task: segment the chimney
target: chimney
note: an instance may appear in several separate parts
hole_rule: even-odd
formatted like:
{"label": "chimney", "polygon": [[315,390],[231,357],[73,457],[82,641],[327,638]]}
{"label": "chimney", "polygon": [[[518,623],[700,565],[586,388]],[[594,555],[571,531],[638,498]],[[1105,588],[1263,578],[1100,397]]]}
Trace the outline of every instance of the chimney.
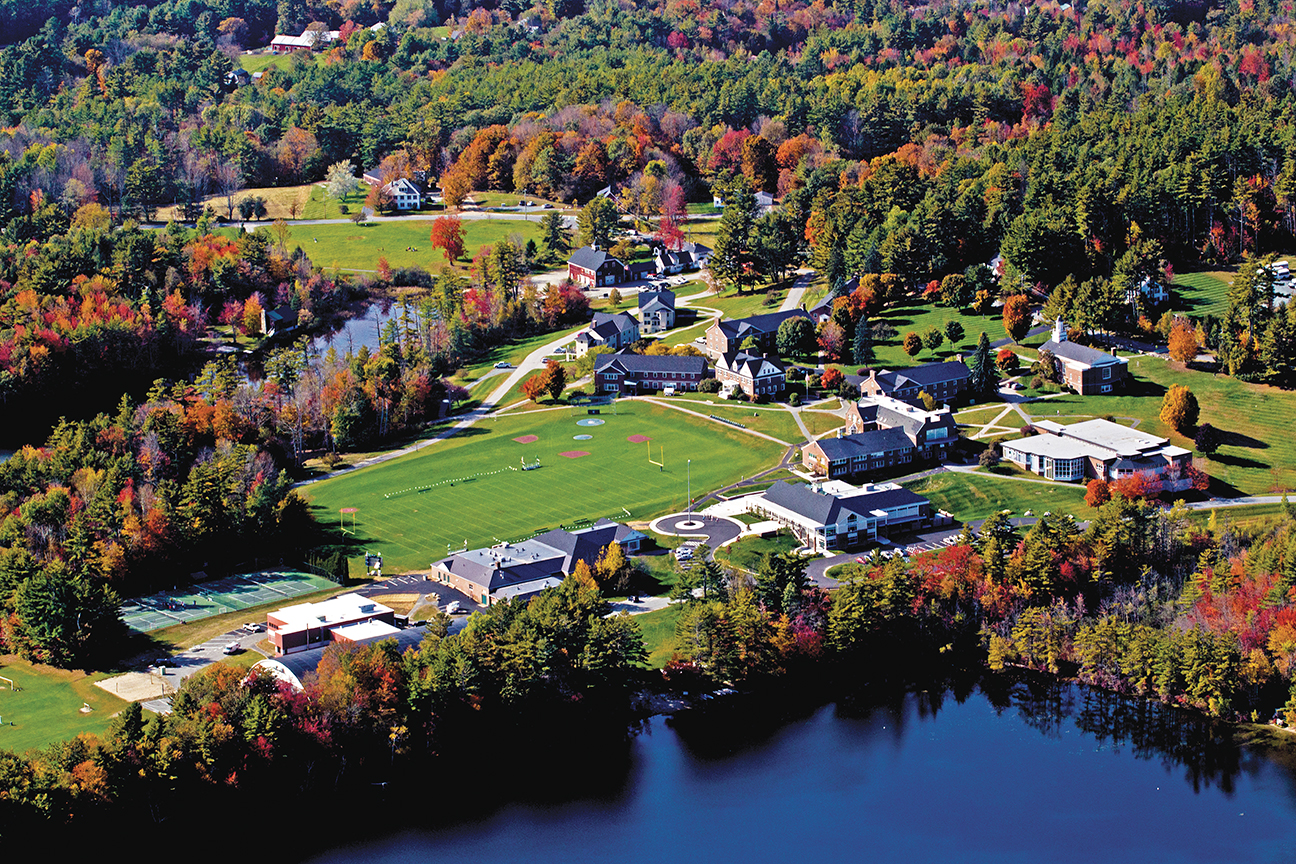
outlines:
{"label": "chimney", "polygon": [[1067,341],[1067,333],[1066,326],[1062,318],[1058,317],[1055,321],[1053,332],[1053,340],[1058,343],[1062,343]]}

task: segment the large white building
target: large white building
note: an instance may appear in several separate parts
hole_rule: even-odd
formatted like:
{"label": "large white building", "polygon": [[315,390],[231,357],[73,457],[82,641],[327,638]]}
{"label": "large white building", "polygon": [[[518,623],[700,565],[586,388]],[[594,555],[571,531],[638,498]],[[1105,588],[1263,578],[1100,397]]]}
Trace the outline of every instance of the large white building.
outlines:
{"label": "large white building", "polygon": [[753,498],[749,511],[786,526],[808,548],[816,552],[838,551],[864,545],[895,527],[910,528],[925,525],[931,521],[930,501],[896,484],[868,484],[859,487],[840,481],[829,481],[812,486],[776,481],[763,495]]}
{"label": "large white building", "polygon": [[269,638],[275,649],[276,656],[307,650],[317,644],[335,641],[364,642],[395,635],[399,630],[393,626],[394,610],[357,593],[347,593],[320,602],[295,604],[267,614],[267,626]]}
{"label": "large white building", "polygon": [[1037,421],[1033,427],[1042,434],[1003,442],[1002,446],[1004,458],[1027,470],[1051,480],[1072,481],[1094,478],[1112,481],[1139,474],[1161,482],[1166,491],[1181,491],[1192,486],[1187,473],[1192,452],[1171,444],[1165,439],[1103,419],[1095,419],[1067,426],[1051,421]]}

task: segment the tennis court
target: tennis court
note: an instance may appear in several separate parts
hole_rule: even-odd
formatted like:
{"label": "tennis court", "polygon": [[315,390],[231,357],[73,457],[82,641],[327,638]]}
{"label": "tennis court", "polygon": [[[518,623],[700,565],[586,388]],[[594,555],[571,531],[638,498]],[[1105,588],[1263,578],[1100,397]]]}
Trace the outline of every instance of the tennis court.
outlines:
{"label": "tennis court", "polygon": [[143,633],[224,613],[271,603],[290,603],[295,597],[338,586],[324,578],[297,571],[266,571],[257,573],[211,580],[190,587],[182,591],[163,592],[147,597],[131,599],[122,605],[123,622],[130,628]]}

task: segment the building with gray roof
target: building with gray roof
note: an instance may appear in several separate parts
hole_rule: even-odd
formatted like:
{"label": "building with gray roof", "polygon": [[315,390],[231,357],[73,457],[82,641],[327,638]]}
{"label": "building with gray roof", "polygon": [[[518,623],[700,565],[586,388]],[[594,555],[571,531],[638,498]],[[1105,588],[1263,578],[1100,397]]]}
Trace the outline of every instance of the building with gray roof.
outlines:
{"label": "building with gray roof", "polygon": [[930,501],[896,484],[866,485],[857,488],[837,481],[812,486],[777,481],[749,505],[750,511],[788,527],[805,547],[815,552],[839,551],[865,545],[894,530],[915,528],[931,523]]}
{"label": "building with gray roof", "polygon": [[1109,393],[1122,389],[1128,375],[1128,364],[1126,360],[1090,347],[1069,341],[1066,325],[1060,318],[1055,321],[1052,338],[1040,346],[1040,351],[1050,351],[1057,359],[1063,383],[1078,394],[1085,395]]}
{"label": "building with gray roof", "polygon": [[696,391],[701,381],[713,375],[705,357],[696,356],[617,354],[601,354],[595,359],[594,370],[595,386],[599,394],[635,395],[640,393],[661,391],[669,386],[681,391]]}
{"label": "building with gray roof", "polygon": [[604,548],[613,542],[619,543],[627,554],[636,553],[645,535],[622,524],[604,519],[587,528],[571,531],[555,529],[518,543],[504,543],[491,547],[458,552],[434,563],[429,577],[452,587],[485,606],[506,599],[526,598],[558,584],[571,573],[578,561],[584,561],[592,568]]}
{"label": "building with gray roof", "polygon": [[575,341],[577,356],[584,356],[592,347],[606,347],[616,351],[627,347],[639,340],[639,321],[626,312],[611,313],[595,312],[589,327],[577,334]]}
{"label": "building with gray roof", "polygon": [[839,431],[836,437],[830,436],[813,441],[802,447],[803,468],[814,474],[832,479],[852,477],[912,462],[915,457],[915,446],[902,427],[878,428],[846,435]]}

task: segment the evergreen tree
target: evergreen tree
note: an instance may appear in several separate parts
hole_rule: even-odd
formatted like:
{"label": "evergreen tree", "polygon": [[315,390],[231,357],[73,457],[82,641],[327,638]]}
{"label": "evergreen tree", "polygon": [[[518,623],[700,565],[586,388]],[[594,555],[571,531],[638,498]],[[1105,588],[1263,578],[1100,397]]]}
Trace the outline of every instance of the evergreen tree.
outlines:
{"label": "evergreen tree", "polygon": [[990,351],[990,342],[984,330],[980,335],[976,349],[967,362],[969,370],[969,389],[974,393],[982,394],[991,391],[997,383],[998,378]]}
{"label": "evergreen tree", "polygon": [[874,360],[874,350],[871,326],[866,317],[861,317],[855,328],[852,350],[854,362],[861,366],[870,365]]}

